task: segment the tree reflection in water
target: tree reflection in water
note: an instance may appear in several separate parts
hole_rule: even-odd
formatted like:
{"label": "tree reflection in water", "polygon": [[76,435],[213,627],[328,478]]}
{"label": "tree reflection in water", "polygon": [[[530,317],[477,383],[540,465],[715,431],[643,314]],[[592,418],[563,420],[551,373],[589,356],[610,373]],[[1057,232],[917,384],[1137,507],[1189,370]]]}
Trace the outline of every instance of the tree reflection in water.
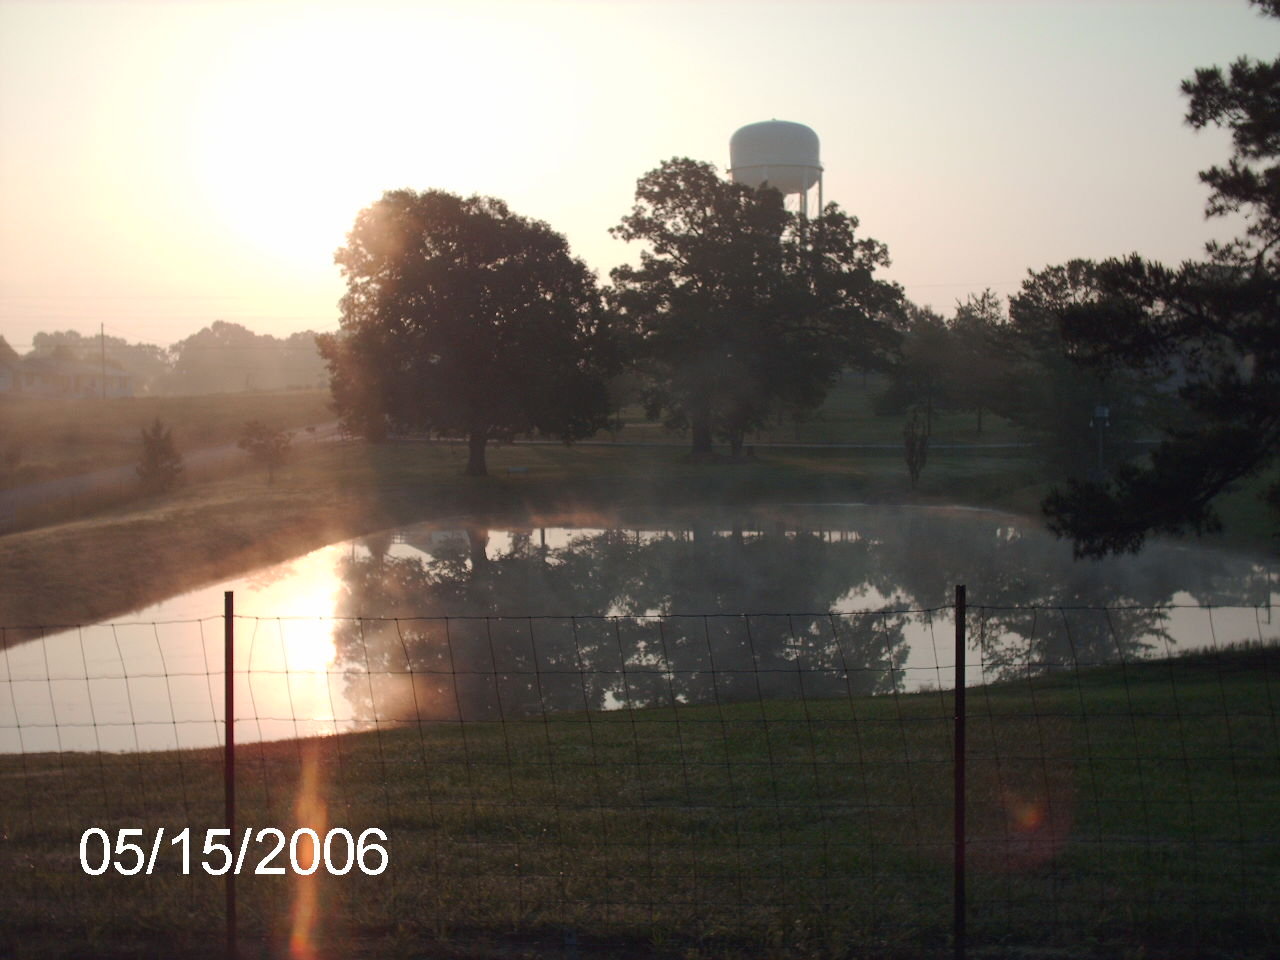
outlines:
{"label": "tree reflection in water", "polygon": [[371,538],[343,564],[336,642],[356,716],[386,721],[416,718],[490,720],[550,712],[882,693],[902,689],[908,625],[950,604],[954,583],[966,583],[973,599],[971,632],[989,678],[1008,678],[1062,666],[1110,662],[1168,649],[1167,606],[1178,591],[1241,604],[1264,602],[1268,586],[1226,576],[1227,555],[1153,547],[1135,559],[1073,563],[1068,547],[997,514],[881,509],[860,514],[840,537],[780,520],[750,532],[735,524],[694,523],[683,529],[582,531],[558,546],[546,546],[545,531],[518,531],[496,552],[484,527],[450,532],[416,530],[403,536],[422,553],[395,556],[390,535]]}
{"label": "tree reflection in water", "polygon": [[861,581],[867,546],[859,542],[829,542],[813,533],[751,535],[706,529],[644,534],[616,530],[581,534],[562,547],[548,548],[528,533],[515,534],[506,550],[490,556],[485,530],[474,528],[433,545],[431,556],[392,556],[387,541],[367,542],[368,556],[354,555],[343,564],[338,617],[369,618],[341,620],[334,638],[348,676],[348,696],[358,715],[385,721],[416,718],[481,720],[553,712],[889,692],[902,686],[899,667],[907,654],[903,632],[908,615],[887,610],[855,614],[830,614],[838,600]]}
{"label": "tree reflection in water", "polygon": [[1152,543],[1141,554],[1098,561],[1074,561],[1069,545],[1008,515],[960,509],[881,508],[867,512],[857,522],[858,533],[872,543],[869,588],[901,598],[903,607],[934,608],[950,605],[956,584],[965,583],[970,603],[969,638],[981,657],[985,678],[1007,679],[1057,668],[1113,663],[1174,650],[1167,609],[1183,592],[1194,602],[1255,607],[1268,603],[1271,587],[1267,575],[1240,575],[1252,566],[1241,557],[1201,548]]}

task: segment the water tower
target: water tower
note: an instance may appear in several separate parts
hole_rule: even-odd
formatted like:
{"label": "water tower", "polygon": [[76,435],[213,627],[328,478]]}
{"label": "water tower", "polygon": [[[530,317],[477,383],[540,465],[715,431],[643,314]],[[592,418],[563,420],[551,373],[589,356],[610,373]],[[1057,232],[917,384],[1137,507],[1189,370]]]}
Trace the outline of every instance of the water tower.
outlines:
{"label": "water tower", "polygon": [[819,157],[819,138],[807,125],[774,119],[742,126],[732,136],[730,142],[730,176],[733,181],[757,188],[765,183],[781,192],[785,198],[796,194],[800,213],[807,216],[807,199],[810,190],[816,185],[818,192],[818,211],[823,210],[822,169]]}

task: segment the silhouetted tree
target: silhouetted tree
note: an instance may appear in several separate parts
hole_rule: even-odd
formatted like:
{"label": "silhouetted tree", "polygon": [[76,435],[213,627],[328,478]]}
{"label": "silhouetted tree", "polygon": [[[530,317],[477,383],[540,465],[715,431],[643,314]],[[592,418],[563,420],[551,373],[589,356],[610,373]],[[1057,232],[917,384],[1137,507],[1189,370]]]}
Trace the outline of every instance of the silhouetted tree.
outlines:
{"label": "silhouetted tree", "polygon": [[807,224],[785,209],[779,192],[765,187],[757,191],[720,177],[712,165],[687,159],[671,159],[638,180],[635,206],[610,233],[624,240],[645,242],[639,267],[621,266],[612,272],[614,299],[637,333],[639,354],[651,380],[645,403],[651,417],[691,429],[693,454],[709,455],[715,433],[727,438],[735,455],[740,452],[746,432],[763,424],[780,402],[799,410],[817,408],[842,369],[851,362],[874,363],[893,340],[882,315],[898,307],[900,289],[873,277],[874,269],[888,265],[887,249],[876,241],[854,237],[858,221],[831,204]]}
{"label": "silhouetted tree", "polygon": [[[1214,166],[1200,175],[1211,191],[1206,215],[1242,214],[1248,225],[1243,235],[1227,244],[1208,244],[1208,261],[1170,269],[1137,256],[1105,262],[1098,270],[1099,297],[1061,312],[1063,336],[1076,357],[1096,370],[1119,364],[1182,384],[1177,390],[1190,415],[1171,429],[1146,464],[1121,463],[1108,480],[1071,483],[1051,493],[1043,505],[1052,530],[1073,540],[1078,555],[1094,556],[1139,549],[1150,532],[1201,533],[1221,527],[1212,503],[1216,496],[1275,462],[1280,452],[1280,59],[1264,63],[1241,57],[1229,69],[1203,68],[1181,86],[1190,100],[1186,120],[1195,129],[1216,125],[1231,131],[1234,152],[1225,167]],[[1280,18],[1280,0],[1252,0],[1267,17]],[[1272,483],[1264,496],[1280,509],[1280,482]]]}
{"label": "silhouetted tree", "polygon": [[605,376],[612,362],[609,326],[592,272],[571,254],[564,238],[545,223],[516,215],[499,199],[477,196],[465,199],[443,191],[391,191],[359,214],[345,246],[334,254],[348,285],[341,303],[341,333],[317,338],[328,365],[335,405],[345,424],[373,440],[385,433],[387,424],[468,438],[467,475],[486,474],[486,442],[536,431],[570,441],[588,436],[606,425],[609,407]]}
{"label": "silhouetted tree", "polygon": [[957,406],[975,411],[977,420],[976,433],[981,436],[983,428],[983,414],[997,403],[1007,384],[1008,371],[996,347],[996,340],[1007,322],[1001,298],[988,288],[978,295],[971,295],[958,304],[950,326],[955,358],[948,377],[947,392]]}
{"label": "silhouetted tree", "polygon": [[935,411],[952,407],[948,384],[954,379],[953,370],[959,359],[951,332],[942,316],[930,308],[907,303],[901,324],[902,336],[889,371],[889,383],[876,401],[875,408],[880,415],[896,414],[912,408],[925,411],[924,434],[932,434]]}
{"label": "silhouetted tree", "polygon": [[1133,372],[1118,368],[1082,369],[1062,336],[1059,319],[1066,309],[1094,302],[1098,298],[1097,267],[1092,261],[1078,260],[1029,273],[1019,292],[1009,298],[1009,322],[995,331],[995,342],[1002,354],[1003,384],[988,395],[993,410],[1006,418],[1039,443],[1042,456],[1057,479],[1064,475],[1082,474],[1096,467],[1097,434],[1090,422],[1098,405],[1109,409],[1108,443],[1114,446],[1134,440],[1148,426],[1147,383]]}
{"label": "silhouetted tree", "polygon": [[176,448],[169,429],[164,427],[158,417],[151,427],[141,429],[142,453],[136,471],[143,489],[152,493],[168,491],[179,483],[184,469],[182,459]]}

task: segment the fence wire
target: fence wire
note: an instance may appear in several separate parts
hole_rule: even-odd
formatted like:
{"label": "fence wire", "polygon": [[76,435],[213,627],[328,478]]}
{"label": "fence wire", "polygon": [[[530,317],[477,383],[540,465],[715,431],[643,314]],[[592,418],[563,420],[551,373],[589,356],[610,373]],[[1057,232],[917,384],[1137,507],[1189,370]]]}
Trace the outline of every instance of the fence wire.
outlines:
{"label": "fence wire", "polygon": [[[223,955],[224,881],[205,872],[219,840],[243,857],[235,894],[244,956],[552,956],[942,956],[953,950],[954,621],[946,607],[813,614],[669,616],[302,619],[235,617],[236,837],[210,835],[223,825],[223,617],[178,622],[0,630],[0,955],[130,956],[162,944],[165,955]],[[967,944],[976,955],[1263,957],[1280,952],[1280,746],[1278,630],[1265,608],[981,607],[968,613],[966,755]],[[290,862],[300,827],[333,841],[333,861],[304,876]],[[385,833],[386,869],[368,876],[354,849],[372,827]],[[151,865],[125,876],[134,859],[132,841]]]}

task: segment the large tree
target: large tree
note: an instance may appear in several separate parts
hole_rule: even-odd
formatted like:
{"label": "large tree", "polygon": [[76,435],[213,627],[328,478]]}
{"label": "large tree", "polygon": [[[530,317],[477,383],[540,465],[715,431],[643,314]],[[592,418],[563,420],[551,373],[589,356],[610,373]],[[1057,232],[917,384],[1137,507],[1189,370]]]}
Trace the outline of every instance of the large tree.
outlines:
{"label": "large tree", "polygon": [[1007,323],[1004,304],[999,296],[989,288],[977,295],[970,294],[963,302],[958,302],[950,328],[956,351],[956,362],[952,365],[949,390],[957,406],[975,411],[977,435],[982,433],[984,411],[992,409],[1007,386],[1008,368],[994,344]]}
{"label": "large tree", "polygon": [[345,424],[373,440],[382,438],[390,425],[469,440],[468,476],[486,474],[486,442],[535,431],[569,440],[588,436],[607,423],[608,397],[603,376],[609,360],[609,327],[592,271],[570,253],[565,239],[544,223],[513,214],[501,200],[479,196],[463,198],[445,191],[391,191],[359,214],[345,246],[334,254],[349,287],[341,302],[341,333],[317,338],[329,366],[335,405]]}
{"label": "large tree", "polygon": [[[1240,215],[1248,226],[1231,244],[1209,244],[1207,260],[1171,269],[1135,256],[1098,265],[1096,299],[1063,310],[1062,333],[1075,357],[1094,367],[1119,364],[1160,376],[1176,386],[1188,412],[1145,463],[1121,463],[1106,481],[1072,482],[1048,496],[1043,507],[1055,532],[1073,539],[1077,554],[1091,556],[1139,549],[1150,532],[1200,533],[1221,527],[1212,501],[1239,481],[1262,471],[1280,455],[1280,59],[1264,63],[1241,57],[1225,72],[1217,67],[1201,69],[1181,87],[1190,100],[1186,120],[1195,129],[1216,125],[1232,132],[1233,154],[1225,167],[1214,166],[1200,175],[1211,190],[1207,216]],[[1280,19],[1280,0],[1251,0],[1267,16]],[[1280,483],[1271,484],[1265,498],[1280,508]]]}
{"label": "large tree", "polygon": [[949,386],[955,378],[953,369],[959,358],[954,337],[944,317],[929,307],[906,302],[900,324],[901,339],[888,372],[888,381],[884,392],[876,399],[875,408],[877,414],[885,416],[909,411],[913,417],[922,411],[924,416],[922,428],[925,436],[932,436],[934,414],[953,405]]}
{"label": "large tree", "polygon": [[[991,407],[1039,442],[1042,458],[1057,476],[1098,477],[1108,463],[1115,463],[1118,451],[1152,430],[1148,421],[1153,412],[1153,399],[1146,379],[1123,367],[1081,367],[1073,356],[1073,347],[1064,340],[1059,319],[1071,309],[1090,307],[1098,299],[1098,265],[1088,260],[1075,260],[1029,273],[1018,293],[1009,298],[1009,322],[994,330],[991,339],[1002,367],[1001,385],[989,394]],[[1109,412],[1101,425],[1095,418],[1098,406]]]}
{"label": "large tree", "polygon": [[646,403],[652,416],[664,416],[669,425],[690,427],[694,456],[710,454],[715,434],[728,439],[736,455],[747,431],[761,425],[780,404],[799,411],[816,407],[845,365],[859,359],[869,362],[888,348],[892,334],[880,319],[899,304],[900,289],[873,277],[873,270],[889,263],[884,245],[854,236],[858,221],[832,204],[809,222],[786,210],[780,193],[767,187],[755,190],[722,178],[711,164],[672,158],[638,180],[635,206],[611,232],[624,240],[645,242],[638,265],[613,270],[615,301],[637,336],[637,352],[651,379]]}

